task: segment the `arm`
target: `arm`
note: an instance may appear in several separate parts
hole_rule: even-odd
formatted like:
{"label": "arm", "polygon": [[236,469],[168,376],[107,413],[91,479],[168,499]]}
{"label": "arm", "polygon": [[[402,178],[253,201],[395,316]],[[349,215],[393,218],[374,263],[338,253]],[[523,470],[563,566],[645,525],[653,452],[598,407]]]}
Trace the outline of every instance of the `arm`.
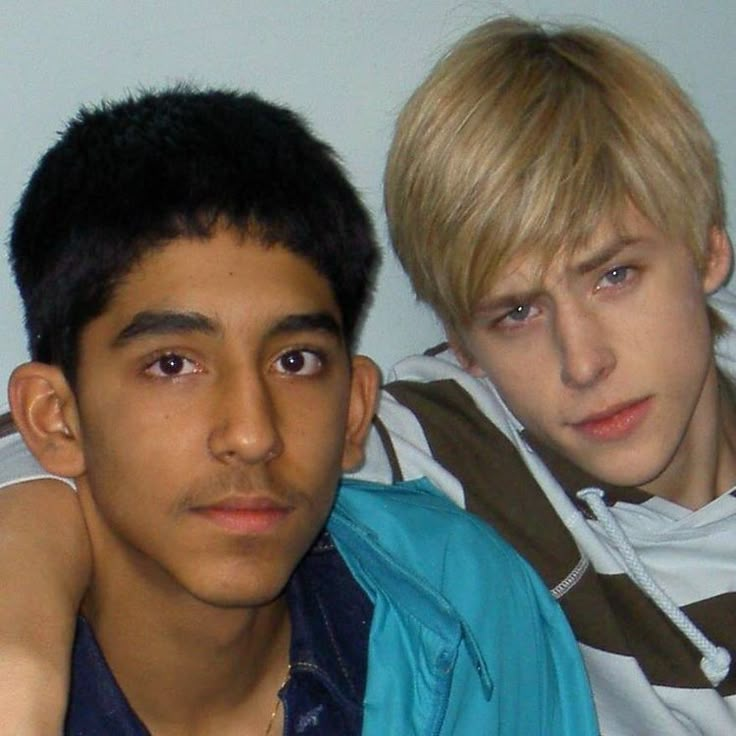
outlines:
{"label": "arm", "polygon": [[[0,733],[18,736],[49,736],[61,733],[68,692],[70,655],[77,610],[91,571],[87,536],[75,493],[69,486],[57,480],[46,478],[7,486],[0,491],[0,658]],[[26,468],[23,462],[15,463],[21,444],[17,436],[4,440],[0,448],[0,469],[8,479],[24,477]]]}

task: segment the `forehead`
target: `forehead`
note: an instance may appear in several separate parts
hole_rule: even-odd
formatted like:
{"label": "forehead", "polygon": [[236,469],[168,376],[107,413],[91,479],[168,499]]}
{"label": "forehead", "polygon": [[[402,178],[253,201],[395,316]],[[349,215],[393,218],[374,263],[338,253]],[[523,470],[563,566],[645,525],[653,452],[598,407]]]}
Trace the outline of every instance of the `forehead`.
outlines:
{"label": "forehead", "polygon": [[254,237],[230,228],[217,228],[209,238],[182,237],[149,251],[117,285],[102,317],[108,322],[125,322],[138,312],[160,310],[196,312],[208,316],[224,326],[255,328],[290,314],[327,312],[340,324],[339,310],[330,284],[306,259],[279,245],[266,244]]}
{"label": "forehead", "polygon": [[500,291],[506,291],[509,285],[520,286],[523,281],[526,288],[538,288],[547,280],[558,280],[564,276],[584,274],[600,262],[614,256],[616,252],[631,244],[666,239],[665,235],[633,206],[629,205],[618,214],[603,217],[587,236],[583,234],[572,238],[530,244],[523,246],[503,263],[489,278],[485,290],[486,295]]}

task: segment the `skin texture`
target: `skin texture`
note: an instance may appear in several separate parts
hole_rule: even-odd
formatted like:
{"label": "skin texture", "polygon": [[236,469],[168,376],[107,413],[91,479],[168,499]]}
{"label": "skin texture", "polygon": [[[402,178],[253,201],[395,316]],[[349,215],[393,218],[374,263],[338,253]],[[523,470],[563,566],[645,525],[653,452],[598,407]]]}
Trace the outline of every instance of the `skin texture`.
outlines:
{"label": "skin texture", "polygon": [[31,363],[15,373],[14,411],[28,418],[21,430],[43,463],[75,476],[94,558],[92,584],[83,605],[109,662],[128,699],[149,728],[157,733],[262,733],[287,667],[290,626],[283,591],[292,571],[322,529],[331,508],[339,475],[362,460],[362,445],[373,411],[377,378],[373,364],[362,358],[349,359],[342,335],[340,313],[328,282],[306,261],[278,246],[266,247],[236,231],[220,227],[209,240],[181,239],[149,253],[116,289],[108,309],[82,331],[76,392],[72,392],[56,368]]}
{"label": "skin texture", "polygon": [[0,733],[16,736],[57,736],[61,732],[67,697],[69,669],[69,652],[75,624],[75,614],[85,589],[90,565],[89,546],[76,495],[67,485],[53,480],[40,480],[3,490],[0,494],[0,525],[4,530],[0,538],[0,576],[5,581],[3,603],[0,610]]}
{"label": "skin texture", "polygon": [[587,247],[565,259],[559,259],[543,274],[532,256],[508,265],[476,310],[472,322],[454,340],[471,372],[489,376],[514,414],[531,433],[598,478],[614,484],[636,486],[695,509],[731,487],[736,476],[733,408],[719,389],[705,298],[725,281],[730,265],[730,246],[724,233],[713,230],[703,273],[699,273],[685,244],[672,241],[631,207],[616,228],[604,222]]}

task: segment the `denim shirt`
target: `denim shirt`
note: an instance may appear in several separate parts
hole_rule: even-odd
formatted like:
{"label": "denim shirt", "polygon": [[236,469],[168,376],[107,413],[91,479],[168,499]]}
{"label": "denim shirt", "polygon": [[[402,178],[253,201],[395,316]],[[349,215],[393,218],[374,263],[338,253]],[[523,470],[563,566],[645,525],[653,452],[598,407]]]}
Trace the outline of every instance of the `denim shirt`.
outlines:
{"label": "denim shirt", "polygon": [[[324,533],[294,572],[287,588],[287,598],[291,619],[290,678],[280,693],[284,711],[284,736],[359,736],[362,726],[369,634],[374,606],[353,577],[328,534]],[[148,736],[149,732],[132,710],[108,666],[90,627],[83,617],[78,620],[73,652],[70,697],[64,733],[69,736]]]}

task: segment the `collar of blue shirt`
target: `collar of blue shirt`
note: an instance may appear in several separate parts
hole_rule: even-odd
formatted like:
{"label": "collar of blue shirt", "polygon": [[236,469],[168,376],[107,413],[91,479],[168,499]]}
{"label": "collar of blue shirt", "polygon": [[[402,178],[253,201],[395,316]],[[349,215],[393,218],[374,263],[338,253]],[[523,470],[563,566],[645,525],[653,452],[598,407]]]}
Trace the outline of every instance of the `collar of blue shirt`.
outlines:
{"label": "collar of blue shirt", "polygon": [[[356,736],[361,733],[367,665],[368,643],[373,607],[365,593],[353,577],[326,531],[296,569],[287,590],[292,627],[290,655],[291,675],[281,694],[285,718],[284,736]],[[86,620],[79,617],[73,652],[70,698],[65,728],[66,735],[146,736],[149,732],[133,712],[113,676]]]}

